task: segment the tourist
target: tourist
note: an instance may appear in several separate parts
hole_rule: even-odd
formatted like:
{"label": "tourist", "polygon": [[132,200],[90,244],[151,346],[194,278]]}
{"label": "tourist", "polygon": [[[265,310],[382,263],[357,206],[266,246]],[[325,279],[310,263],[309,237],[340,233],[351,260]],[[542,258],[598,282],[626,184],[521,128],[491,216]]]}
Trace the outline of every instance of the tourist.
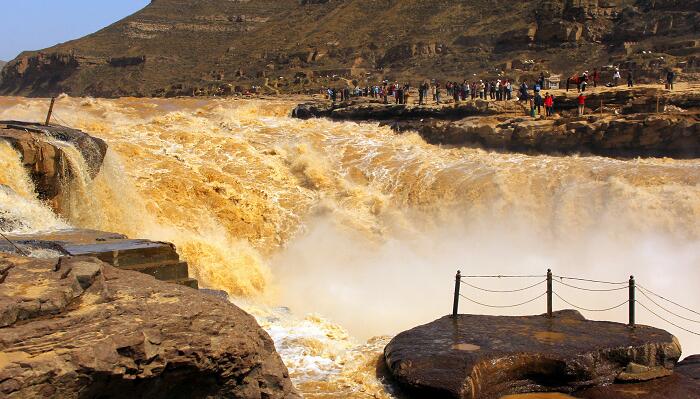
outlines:
{"label": "tourist", "polygon": [[519,97],[520,101],[527,101],[529,96],[528,95],[528,87],[526,83],[524,82],[523,82],[520,87],[520,95]]}
{"label": "tourist", "polygon": [[425,83],[424,83],[419,86],[419,105],[423,105],[424,97],[424,87]]}
{"label": "tourist", "polygon": [[600,80],[600,74],[597,69],[598,68],[594,68],[594,71],[592,76],[594,87],[595,88],[597,88],[598,81]]}
{"label": "tourist", "polygon": [[535,93],[534,100],[534,106],[536,107],[537,115],[540,115],[541,113],[541,108],[544,104],[544,101],[539,91]]}
{"label": "tourist", "polygon": [[586,97],[583,92],[581,92],[578,97],[577,101],[578,105],[578,116],[583,116],[585,112],[585,105]]}
{"label": "tourist", "polygon": [[512,100],[512,94],[513,88],[511,83],[508,79],[506,82],[506,90],[507,100]]}
{"label": "tourist", "polygon": [[673,90],[674,88],[675,73],[671,70],[669,69],[667,73],[667,78],[666,76],[667,84],[666,88],[669,90]]}
{"label": "tourist", "polygon": [[440,90],[440,86],[439,82],[436,82],[434,87],[435,97],[436,104],[440,105],[440,94],[441,96]]}
{"label": "tourist", "polygon": [[619,85],[619,82],[621,78],[621,74],[620,73],[619,68],[616,68],[615,72],[613,76],[613,86],[616,87]]}
{"label": "tourist", "polygon": [[633,86],[633,76],[631,71],[628,71],[627,82],[628,88],[632,88]]}
{"label": "tourist", "polygon": [[553,116],[553,112],[554,100],[553,96],[548,93],[546,93],[544,106],[545,104],[546,117],[548,117]]}
{"label": "tourist", "polygon": [[489,93],[491,101],[496,99],[496,85],[493,81],[489,83]]}

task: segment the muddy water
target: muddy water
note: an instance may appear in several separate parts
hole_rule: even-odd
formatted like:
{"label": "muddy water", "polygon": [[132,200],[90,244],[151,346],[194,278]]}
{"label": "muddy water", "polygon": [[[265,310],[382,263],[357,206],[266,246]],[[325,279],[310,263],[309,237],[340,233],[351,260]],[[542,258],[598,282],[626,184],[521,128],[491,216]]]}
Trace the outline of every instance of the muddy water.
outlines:
{"label": "muddy water", "polygon": [[[225,289],[269,331],[301,390],[309,397],[390,397],[375,369],[386,338],[369,338],[390,335],[450,312],[453,274],[459,267],[467,274],[495,273],[542,274],[550,267],[558,274],[624,281],[633,273],[641,284],[697,309],[700,299],[694,286],[700,276],[700,162],[691,160],[649,159],[622,160],[580,156],[555,157],[489,153],[481,150],[430,146],[414,134],[397,135],[375,124],[335,123],[323,120],[298,121],[288,118],[293,102],[256,100],[163,100],[141,99],[102,100],[61,97],[55,110],[59,120],[105,139],[111,145],[102,171],[94,182],[77,179],[74,190],[85,194],[72,201],[65,217],[73,225],[174,242],[203,286]],[[41,120],[47,101],[0,97],[0,119]],[[559,291],[564,298],[583,307],[608,307],[626,300],[624,291],[589,295],[561,285]],[[545,291],[542,284],[516,297],[467,291],[475,300],[500,305],[522,302]],[[639,310],[638,321],[669,329],[682,340],[687,354],[700,351],[700,340]],[[534,281],[474,281],[487,288],[508,289],[538,283]],[[499,314],[543,313],[543,300]],[[625,321],[625,307],[603,314],[583,312],[589,317]],[[462,312],[489,313],[490,309],[463,302]],[[74,167],[83,169],[76,155]]]}

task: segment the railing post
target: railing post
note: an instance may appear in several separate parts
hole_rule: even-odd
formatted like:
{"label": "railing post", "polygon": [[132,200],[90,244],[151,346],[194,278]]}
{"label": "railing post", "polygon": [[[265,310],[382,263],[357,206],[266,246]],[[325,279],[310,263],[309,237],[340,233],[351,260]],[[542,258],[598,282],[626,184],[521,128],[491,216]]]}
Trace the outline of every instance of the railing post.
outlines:
{"label": "railing post", "polygon": [[461,271],[458,270],[456,275],[455,282],[454,298],[453,303],[453,310],[452,317],[456,319],[457,315],[458,315],[459,301],[461,282]]}
{"label": "railing post", "polygon": [[630,276],[629,285],[629,326],[633,328],[635,327],[635,317],[636,289],[636,285],[634,276]]}
{"label": "railing post", "polygon": [[553,292],[553,282],[552,280],[553,276],[551,270],[552,269],[548,269],[547,274],[547,316],[551,318],[552,316],[553,318],[553,298],[552,300]]}
{"label": "railing post", "polygon": [[50,124],[52,114],[55,101],[55,97],[52,97],[51,99],[50,106],[45,123],[46,126],[49,126]]}

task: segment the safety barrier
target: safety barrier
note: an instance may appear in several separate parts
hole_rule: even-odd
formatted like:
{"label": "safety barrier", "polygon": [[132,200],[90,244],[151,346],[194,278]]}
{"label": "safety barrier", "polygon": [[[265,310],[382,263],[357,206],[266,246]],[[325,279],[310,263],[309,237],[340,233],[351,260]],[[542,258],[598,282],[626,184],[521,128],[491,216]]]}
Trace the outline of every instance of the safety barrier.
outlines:
{"label": "safety barrier", "polygon": [[[628,304],[628,325],[633,328],[636,326],[636,304],[648,312],[665,322],[688,333],[700,336],[700,333],[685,327],[661,315],[659,309],[683,321],[695,323],[700,323],[700,320],[693,318],[687,314],[700,315],[700,313],[654,292],[638,284],[632,275],[627,282],[616,282],[555,275],[548,269],[546,275],[462,275],[460,270],[456,273],[452,318],[457,317],[461,298],[477,305],[489,308],[502,309],[514,308],[526,305],[536,301],[546,296],[547,316],[553,317],[553,298],[556,297],[564,303],[578,310],[589,312],[605,312],[615,310]],[[589,308],[577,305],[566,299],[554,290],[555,284],[585,292],[606,292],[627,291],[627,297],[625,301],[614,306],[603,308]],[[507,305],[494,305],[475,300],[463,294],[460,289],[465,286],[478,291],[489,293],[504,294],[521,293],[536,289],[536,288],[546,284],[546,290],[527,300]],[[484,288],[471,282],[477,279],[543,279],[536,283],[527,285],[521,288],[503,290]],[[637,298],[638,292],[648,302],[641,301]],[[671,304],[680,310],[676,311],[667,308]],[[596,284],[592,287],[580,286],[583,284]],[[660,302],[670,304],[664,306]],[[678,313],[686,313],[685,316]]]}

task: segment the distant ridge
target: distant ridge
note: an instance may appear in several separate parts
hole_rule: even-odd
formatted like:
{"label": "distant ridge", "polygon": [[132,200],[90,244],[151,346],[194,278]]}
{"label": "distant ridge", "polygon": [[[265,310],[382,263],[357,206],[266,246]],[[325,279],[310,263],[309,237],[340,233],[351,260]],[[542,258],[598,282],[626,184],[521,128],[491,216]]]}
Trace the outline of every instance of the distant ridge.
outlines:
{"label": "distant ridge", "polygon": [[639,79],[657,79],[667,67],[679,68],[688,74],[696,73],[700,64],[700,0],[428,0],[154,0],[144,9],[94,34],[37,52],[25,52],[9,64],[0,77],[0,94],[42,96],[63,93],[104,97],[129,96],[166,96],[227,94],[257,86],[268,92],[299,92],[317,90],[326,85],[345,85],[347,81],[374,82],[383,79],[417,81],[424,78],[455,79],[496,76],[500,71],[513,78],[538,74],[540,70],[567,74],[613,63],[625,69],[631,68]]}

